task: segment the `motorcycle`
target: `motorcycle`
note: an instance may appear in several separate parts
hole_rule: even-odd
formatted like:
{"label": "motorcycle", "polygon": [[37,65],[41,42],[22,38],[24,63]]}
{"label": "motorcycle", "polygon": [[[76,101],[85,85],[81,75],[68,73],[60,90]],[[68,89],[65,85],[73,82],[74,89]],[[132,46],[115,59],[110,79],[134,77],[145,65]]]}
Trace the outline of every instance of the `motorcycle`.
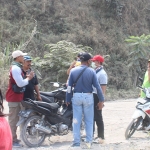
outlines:
{"label": "motorcycle", "polygon": [[[66,96],[66,92],[67,88],[66,83],[55,82],[51,82],[49,83],[54,85],[52,86],[58,89],[55,90],[50,92],[46,92],[40,91],[40,95],[42,99],[42,101],[49,103],[54,103],[54,102],[59,104],[60,108],[59,108],[57,113],[60,115],[64,115],[62,116],[67,117],[73,115],[72,108],[72,104],[71,104],[67,106],[66,106],[65,102]],[[84,118],[82,118],[81,126],[81,130],[83,131],[85,127],[84,120]],[[35,94],[36,96],[36,93]],[[73,116],[72,117],[73,119]]]}
{"label": "motorcycle", "polygon": [[141,86],[137,86],[146,94],[146,98],[142,99],[144,98],[138,98],[137,100],[136,109],[132,117],[132,120],[128,126],[125,132],[125,138],[128,139],[133,135],[136,130],[138,131],[141,130],[147,131],[150,130],[150,88],[142,88]]}
{"label": "motorcycle", "polygon": [[[19,112],[20,119],[16,125],[21,127],[21,137],[23,141],[27,146],[31,147],[40,146],[43,142],[46,136],[57,135],[63,135],[67,134],[69,130],[72,130],[72,120],[73,116],[72,105],[66,105],[65,102],[66,90],[66,86],[57,82],[53,82],[53,86],[58,87],[58,89],[51,92],[44,92],[40,91],[41,96],[42,98],[42,102],[40,101],[34,101],[30,99],[26,99],[26,100],[22,102],[22,104],[25,108],[26,109]],[[85,129],[84,128],[84,123],[82,119],[81,130]],[[38,139],[36,138],[40,139],[37,141],[32,141]]]}
{"label": "motorcycle", "polygon": [[[42,101],[49,103],[57,102],[55,103],[60,102],[64,102],[66,97],[66,88],[67,90],[66,84],[65,84],[58,82],[51,82],[49,83],[54,85],[52,86],[57,88],[57,89],[53,91],[49,92],[46,92],[40,91],[40,95],[42,99]],[[35,96],[36,98],[36,94],[35,92]]]}
{"label": "motorcycle", "polygon": [[[68,116],[70,117],[72,114],[72,105],[68,105],[68,106],[65,104],[66,94],[67,87],[66,84],[58,82],[50,82],[50,84],[53,84],[53,87],[57,88],[57,89],[50,92],[46,92],[40,91],[40,95],[42,99],[43,102],[52,103],[57,103],[60,107],[58,109],[57,114],[62,115],[65,117],[69,117]],[[36,98],[36,94],[35,92],[35,96]]]}
{"label": "motorcycle", "polygon": [[61,115],[57,113],[60,107],[58,103],[49,103],[37,101],[34,101],[30,99],[26,99],[26,101],[22,101],[23,105],[27,109],[19,112],[20,119],[17,124],[17,126],[21,126],[21,137],[23,141],[27,146],[32,147],[40,146],[44,141],[46,137],[46,136],[59,135],[64,135],[68,134],[70,127],[71,129],[72,123],[72,111],[71,109],[69,114],[65,112]]}

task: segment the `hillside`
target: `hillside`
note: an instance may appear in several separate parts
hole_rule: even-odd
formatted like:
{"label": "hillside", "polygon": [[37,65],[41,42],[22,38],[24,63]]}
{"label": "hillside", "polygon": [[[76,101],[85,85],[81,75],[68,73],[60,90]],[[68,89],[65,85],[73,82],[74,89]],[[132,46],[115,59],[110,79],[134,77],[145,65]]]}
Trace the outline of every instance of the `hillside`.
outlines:
{"label": "hillside", "polygon": [[128,61],[128,54],[130,50],[126,45],[124,41],[129,35],[139,36],[143,34],[149,34],[150,26],[150,0],[125,0],[127,1],[119,0],[100,0],[102,1],[94,0],[74,0],[76,1],[68,0],[6,0],[0,0],[0,17],[1,15],[0,24],[0,51],[4,52],[5,48],[9,47],[11,52],[14,45],[19,45],[24,42],[28,40],[31,33],[37,22],[37,33],[31,41],[27,47],[26,51],[30,52],[31,55],[35,57],[39,56],[43,56],[44,52],[46,49],[43,45],[51,43],[56,43],[59,41],[64,40],[72,42],[76,44],[81,44],[85,46],[89,46],[93,48],[92,54],[110,55],[110,59],[106,60],[106,64],[104,65],[109,77],[109,87],[117,89],[128,89],[135,85],[135,78],[137,74],[134,70],[127,67]]}

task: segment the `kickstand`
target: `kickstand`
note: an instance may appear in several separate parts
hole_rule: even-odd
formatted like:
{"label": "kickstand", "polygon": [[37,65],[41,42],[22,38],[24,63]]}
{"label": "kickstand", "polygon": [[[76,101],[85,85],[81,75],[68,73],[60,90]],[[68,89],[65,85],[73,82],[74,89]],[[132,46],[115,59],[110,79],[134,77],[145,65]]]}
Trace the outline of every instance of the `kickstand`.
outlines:
{"label": "kickstand", "polygon": [[50,140],[50,135],[48,139],[48,142],[49,140],[50,144],[53,144],[53,141]]}

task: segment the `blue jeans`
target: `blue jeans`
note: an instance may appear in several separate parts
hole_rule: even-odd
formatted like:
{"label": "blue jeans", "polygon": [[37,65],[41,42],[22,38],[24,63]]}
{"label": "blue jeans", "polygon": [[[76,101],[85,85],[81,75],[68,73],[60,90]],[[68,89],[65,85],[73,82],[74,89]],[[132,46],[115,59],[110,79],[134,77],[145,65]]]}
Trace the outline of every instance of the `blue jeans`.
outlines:
{"label": "blue jeans", "polygon": [[82,118],[82,113],[84,117],[85,126],[86,136],[86,142],[92,142],[93,136],[93,128],[94,112],[94,106],[93,94],[91,93],[74,93],[73,96],[72,100],[73,112],[73,138],[74,136],[73,144],[76,145],[80,145],[80,129]]}

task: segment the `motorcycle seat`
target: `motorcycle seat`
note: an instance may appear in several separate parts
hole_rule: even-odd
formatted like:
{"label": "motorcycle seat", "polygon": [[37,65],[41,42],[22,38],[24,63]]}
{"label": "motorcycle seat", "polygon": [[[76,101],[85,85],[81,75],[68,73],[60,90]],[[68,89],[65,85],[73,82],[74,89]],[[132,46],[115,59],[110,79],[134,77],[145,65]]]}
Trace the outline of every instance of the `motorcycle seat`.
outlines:
{"label": "motorcycle seat", "polygon": [[55,97],[55,93],[49,92],[44,92],[40,91],[40,94],[47,96],[53,97],[54,95]]}
{"label": "motorcycle seat", "polygon": [[36,101],[35,103],[36,103],[40,106],[42,106],[46,108],[55,109],[59,108],[60,106],[56,103],[49,103]]}
{"label": "motorcycle seat", "polygon": [[41,94],[40,96],[41,96],[43,102],[52,103],[54,103],[54,97],[46,96]]}

